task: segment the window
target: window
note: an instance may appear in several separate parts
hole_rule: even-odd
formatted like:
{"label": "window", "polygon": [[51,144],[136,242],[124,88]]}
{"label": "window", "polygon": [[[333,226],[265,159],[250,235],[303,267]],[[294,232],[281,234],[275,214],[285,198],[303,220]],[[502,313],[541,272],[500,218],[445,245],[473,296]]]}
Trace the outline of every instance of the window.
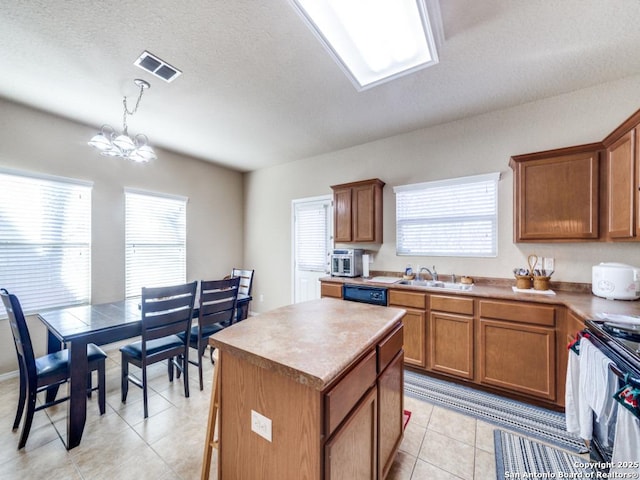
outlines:
{"label": "window", "polygon": [[326,272],[328,268],[328,254],[330,246],[329,217],[330,202],[326,201],[319,201],[299,202],[294,204],[295,224],[295,263],[298,270],[307,271]]}
{"label": "window", "polygon": [[497,185],[500,173],[481,175],[395,187],[396,201],[396,250],[398,255],[429,256],[497,257]]}
{"label": "window", "polygon": [[142,287],[151,287],[175,285],[186,282],[186,199],[182,197],[168,196],[137,191],[126,189],[125,195],[126,287],[126,298],[140,296]]}
{"label": "window", "polygon": [[92,183],[68,179],[3,170],[0,173],[0,287],[18,296],[25,312],[32,313],[47,308],[89,303],[91,292],[91,197]]}

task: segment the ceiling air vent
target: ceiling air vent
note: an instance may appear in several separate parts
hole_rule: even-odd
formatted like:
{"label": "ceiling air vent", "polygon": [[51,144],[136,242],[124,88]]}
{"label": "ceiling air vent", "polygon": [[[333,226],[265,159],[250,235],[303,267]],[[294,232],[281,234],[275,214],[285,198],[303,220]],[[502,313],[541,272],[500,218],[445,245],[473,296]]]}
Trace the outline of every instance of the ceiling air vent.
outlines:
{"label": "ceiling air vent", "polygon": [[147,71],[155,76],[164,80],[169,83],[176,79],[182,72],[154,55],[145,50],[133,64]]}

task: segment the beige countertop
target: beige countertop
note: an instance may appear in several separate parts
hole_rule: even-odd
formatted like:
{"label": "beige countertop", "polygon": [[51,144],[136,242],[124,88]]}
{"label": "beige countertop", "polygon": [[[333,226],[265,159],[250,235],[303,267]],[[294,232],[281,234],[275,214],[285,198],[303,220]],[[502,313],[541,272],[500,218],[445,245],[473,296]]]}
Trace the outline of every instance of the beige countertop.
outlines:
{"label": "beige countertop", "polygon": [[221,331],[210,338],[210,344],[223,352],[235,355],[258,366],[275,370],[317,390],[323,390],[339,375],[365,352],[379,341],[404,315],[405,311],[399,308],[382,307],[328,298],[324,298],[283,307],[251,317]]}
{"label": "beige countertop", "polygon": [[584,319],[593,319],[597,313],[609,313],[633,315],[640,316],[640,300],[633,301],[621,300],[608,300],[589,293],[583,293],[555,290],[555,295],[551,295],[536,293],[526,293],[514,292],[510,285],[515,285],[515,279],[512,283],[507,280],[501,281],[502,285],[488,284],[474,284],[471,291],[454,291],[445,289],[386,283],[381,284],[359,277],[355,278],[335,277],[324,277],[319,280],[326,282],[379,286],[396,289],[402,289],[426,292],[430,294],[435,294],[495,298],[506,300],[536,302],[541,303],[561,305],[565,306]]}

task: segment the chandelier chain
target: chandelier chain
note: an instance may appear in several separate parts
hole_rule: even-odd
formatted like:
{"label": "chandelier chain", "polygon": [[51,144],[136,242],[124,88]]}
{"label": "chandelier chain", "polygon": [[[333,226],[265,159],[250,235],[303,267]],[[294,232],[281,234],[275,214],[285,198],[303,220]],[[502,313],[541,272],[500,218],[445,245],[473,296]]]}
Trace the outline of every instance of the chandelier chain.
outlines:
{"label": "chandelier chain", "polygon": [[131,111],[128,110],[127,103],[127,99],[126,95],[123,99],[123,131],[125,135],[128,135],[128,131],[127,118],[128,114],[130,116],[136,113],[138,109],[144,90],[144,86],[140,84],[140,90],[134,109]]}

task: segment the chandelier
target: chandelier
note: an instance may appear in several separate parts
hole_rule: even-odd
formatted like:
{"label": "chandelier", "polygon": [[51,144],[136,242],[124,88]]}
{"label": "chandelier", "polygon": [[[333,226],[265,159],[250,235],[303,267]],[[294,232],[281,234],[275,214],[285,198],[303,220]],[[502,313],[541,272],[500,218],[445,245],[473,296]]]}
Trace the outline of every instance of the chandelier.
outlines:
{"label": "chandelier", "polygon": [[138,134],[133,137],[129,137],[127,125],[127,116],[131,116],[137,112],[144,90],[150,88],[150,84],[144,80],[135,78],[134,82],[140,89],[134,110],[128,111],[126,95],[123,99],[123,129],[121,134],[118,134],[114,128],[106,124],[101,127],[101,131],[90,140],[88,144],[100,151],[101,155],[108,156],[119,157],[142,163],[157,159],[155,152],[148,144],[148,140],[145,134]]}

